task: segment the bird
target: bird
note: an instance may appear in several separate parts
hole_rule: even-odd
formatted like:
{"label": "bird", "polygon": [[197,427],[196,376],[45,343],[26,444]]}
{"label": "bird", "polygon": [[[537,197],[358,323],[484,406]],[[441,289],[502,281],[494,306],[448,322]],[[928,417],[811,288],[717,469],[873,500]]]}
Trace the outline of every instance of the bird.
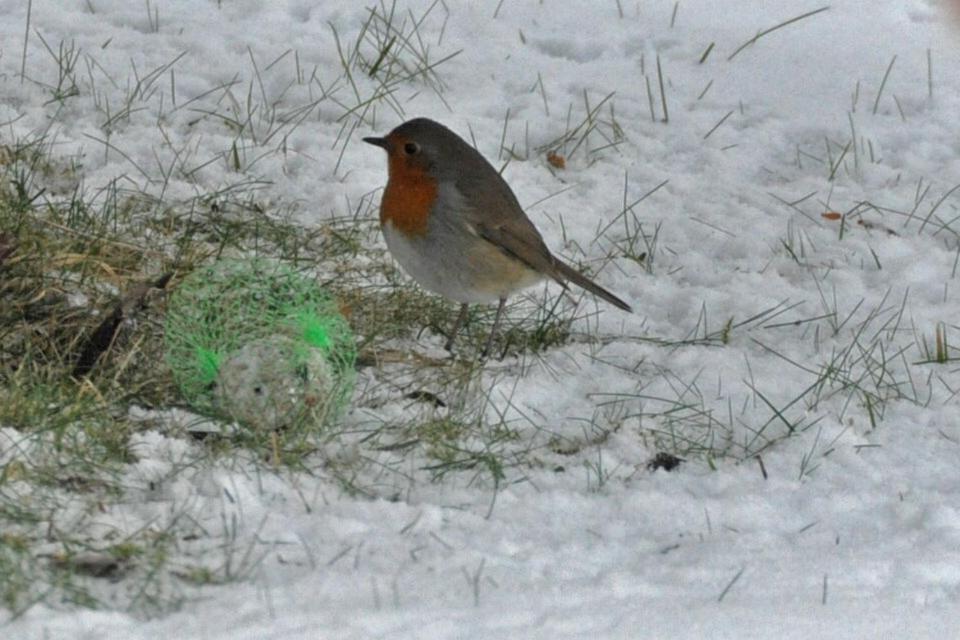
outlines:
{"label": "bird", "polygon": [[388,179],[382,195],[379,219],[386,245],[396,262],[423,288],[461,304],[459,313],[444,347],[451,352],[456,337],[466,319],[469,305],[498,302],[494,323],[482,354],[488,356],[509,295],[549,278],[566,287],[571,282],[624,311],[632,312],[631,306],[552,254],[506,181],[484,156],[449,128],[433,120],[421,117],[402,123],[383,137],[363,137],[363,141],[386,150],[388,161]]}

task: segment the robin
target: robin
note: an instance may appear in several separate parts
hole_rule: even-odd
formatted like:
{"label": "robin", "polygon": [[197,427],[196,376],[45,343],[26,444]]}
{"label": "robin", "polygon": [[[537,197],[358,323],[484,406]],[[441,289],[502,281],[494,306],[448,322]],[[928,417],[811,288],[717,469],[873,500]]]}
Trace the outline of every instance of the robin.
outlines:
{"label": "robin", "polygon": [[388,180],[381,200],[380,223],[389,251],[406,272],[424,288],[461,303],[460,311],[445,347],[449,351],[466,317],[469,304],[499,302],[493,325],[483,353],[488,354],[508,296],[549,277],[566,287],[569,281],[629,313],[629,305],[554,256],[498,171],[476,150],[448,128],[430,119],[418,118],[403,123],[384,137],[365,137],[363,141],[382,148],[388,153]]}

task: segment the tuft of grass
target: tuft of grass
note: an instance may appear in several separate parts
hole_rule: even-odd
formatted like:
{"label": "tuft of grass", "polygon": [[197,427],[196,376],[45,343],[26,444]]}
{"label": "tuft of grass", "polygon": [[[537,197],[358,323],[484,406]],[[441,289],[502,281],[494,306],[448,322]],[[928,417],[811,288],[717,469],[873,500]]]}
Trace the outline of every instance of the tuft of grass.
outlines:
{"label": "tuft of grass", "polygon": [[403,116],[404,109],[395,94],[400,87],[413,83],[420,83],[431,91],[443,102],[446,86],[437,68],[459,55],[462,50],[435,52],[442,44],[442,32],[436,44],[429,43],[421,31],[424,25],[438,9],[446,14],[448,10],[444,4],[436,0],[419,15],[399,9],[395,0],[388,4],[383,0],[378,3],[368,8],[367,18],[352,41],[344,41],[338,28],[330,23],[340,63],[341,75],[328,85],[320,88],[343,110],[337,120],[352,120],[372,126],[376,125],[376,108],[382,104],[399,116]]}
{"label": "tuft of grass", "polygon": [[[584,89],[583,98],[583,117],[575,120],[573,103],[568,106],[565,122],[564,131],[535,149],[538,155],[553,153],[564,158],[568,161],[579,151],[586,155],[588,164],[595,162],[599,153],[607,149],[616,147],[624,141],[623,131],[617,123],[613,108],[614,92],[608,93],[596,103],[592,103],[588,92]],[[590,141],[600,137],[600,142],[591,146]],[[603,108],[609,108],[608,117],[604,117]]]}
{"label": "tuft of grass", "polygon": [[625,173],[621,211],[612,220],[596,232],[596,238],[603,237],[607,232],[622,224],[622,235],[613,240],[614,254],[625,258],[642,265],[648,274],[652,274],[659,246],[659,238],[663,223],[657,222],[650,231],[649,224],[646,231],[636,208],[648,198],[667,185],[670,180],[664,180],[634,200],[629,200],[629,175]]}
{"label": "tuft of grass", "polygon": [[921,360],[913,362],[914,365],[933,364],[946,364],[950,362],[960,360],[960,356],[950,354],[957,351],[957,347],[949,344],[947,334],[947,325],[942,322],[936,324],[932,344],[930,343],[925,335],[919,338],[917,342],[919,348],[921,352]]}
{"label": "tuft of grass", "polygon": [[58,43],[56,51],[37,31],[37,36],[46,51],[56,66],[56,78],[51,83],[38,80],[34,81],[50,93],[50,98],[45,104],[57,103],[61,107],[71,98],[81,95],[77,79],[77,66],[80,59],[81,53],[74,41]]}

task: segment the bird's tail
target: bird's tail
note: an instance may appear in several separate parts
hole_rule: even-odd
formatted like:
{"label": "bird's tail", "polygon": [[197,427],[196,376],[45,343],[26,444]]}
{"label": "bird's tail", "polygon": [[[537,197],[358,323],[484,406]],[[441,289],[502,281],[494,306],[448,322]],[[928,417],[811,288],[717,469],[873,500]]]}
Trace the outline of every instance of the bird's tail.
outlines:
{"label": "bird's tail", "polygon": [[555,262],[555,268],[560,279],[571,282],[577,285],[617,307],[628,312],[633,312],[631,306],[607,290],[597,284],[576,270],[572,267],[557,259]]}

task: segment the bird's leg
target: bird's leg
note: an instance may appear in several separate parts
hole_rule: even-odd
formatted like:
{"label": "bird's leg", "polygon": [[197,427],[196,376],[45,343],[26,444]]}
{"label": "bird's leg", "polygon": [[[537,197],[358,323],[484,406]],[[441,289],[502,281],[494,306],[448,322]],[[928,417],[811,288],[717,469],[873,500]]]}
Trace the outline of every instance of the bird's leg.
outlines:
{"label": "bird's leg", "polygon": [[451,351],[456,337],[459,331],[466,320],[468,312],[468,303],[462,303],[458,316],[451,331],[447,341],[445,344],[445,348],[447,351]]}
{"label": "bird's leg", "polygon": [[505,297],[500,297],[497,309],[492,328],[481,356],[485,358],[489,355],[493,342],[495,336],[498,330],[502,315],[505,307],[506,299]]}

